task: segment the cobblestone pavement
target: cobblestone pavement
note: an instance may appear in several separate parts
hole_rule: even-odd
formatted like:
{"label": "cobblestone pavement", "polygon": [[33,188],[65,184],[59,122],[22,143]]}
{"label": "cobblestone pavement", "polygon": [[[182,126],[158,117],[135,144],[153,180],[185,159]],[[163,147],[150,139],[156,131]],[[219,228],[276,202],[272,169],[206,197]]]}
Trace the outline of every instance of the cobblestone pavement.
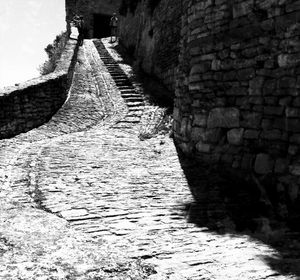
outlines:
{"label": "cobblestone pavement", "polygon": [[[150,272],[149,279],[300,279],[295,273],[279,271],[268,265],[267,259],[280,260],[281,256],[275,249],[258,240],[242,234],[218,234],[204,226],[200,227],[187,221],[186,206],[194,202],[172,141],[167,134],[157,132],[156,129],[162,122],[165,110],[150,104],[142,95],[137,84],[124,77],[125,73],[130,76],[130,67],[124,64],[106,39],[102,42],[86,40],[80,51],[73,83],[68,100],[60,111],[45,125],[11,139],[0,141],[1,152],[0,161],[1,201],[9,205],[9,211],[17,211],[21,207],[38,208],[49,213],[44,214],[62,218],[69,222],[71,229],[84,234],[103,246],[114,248],[124,253],[129,260],[142,260],[149,265],[153,265],[156,273]],[[101,250],[102,246],[89,248],[91,250]],[[63,278],[44,278],[35,279],[63,279]],[[0,277],[5,274],[0,268]],[[108,279],[108,278],[87,278],[85,279]],[[52,231],[59,230],[54,226]]]}

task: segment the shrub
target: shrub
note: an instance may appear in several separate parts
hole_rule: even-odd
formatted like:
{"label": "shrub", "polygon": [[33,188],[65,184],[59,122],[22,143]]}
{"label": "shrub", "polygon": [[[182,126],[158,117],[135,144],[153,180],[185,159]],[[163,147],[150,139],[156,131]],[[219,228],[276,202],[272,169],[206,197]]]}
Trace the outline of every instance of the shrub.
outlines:
{"label": "shrub", "polygon": [[39,71],[41,75],[45,75],[50,73],[54,71],[56,67],[58,60],[59,60],[64,49],[68,39],[68,33],[66,32],[62,32],[61,34],[57,35],[55,39],[52,44],[48,44],[46,48],[44,49],[48,56],[48,60],[43,63],[39,68]]}

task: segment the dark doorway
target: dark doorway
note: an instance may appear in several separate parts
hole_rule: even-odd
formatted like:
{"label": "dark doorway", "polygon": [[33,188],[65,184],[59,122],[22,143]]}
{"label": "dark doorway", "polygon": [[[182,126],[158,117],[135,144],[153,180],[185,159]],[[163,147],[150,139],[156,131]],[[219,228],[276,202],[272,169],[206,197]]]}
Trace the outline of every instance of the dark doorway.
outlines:
{"label": "dark doorway", "polygon": [[109,37],[110,35],[110,20],[111,16],[107,15],[99,14],[94,14],[94,38],[98,38]]}

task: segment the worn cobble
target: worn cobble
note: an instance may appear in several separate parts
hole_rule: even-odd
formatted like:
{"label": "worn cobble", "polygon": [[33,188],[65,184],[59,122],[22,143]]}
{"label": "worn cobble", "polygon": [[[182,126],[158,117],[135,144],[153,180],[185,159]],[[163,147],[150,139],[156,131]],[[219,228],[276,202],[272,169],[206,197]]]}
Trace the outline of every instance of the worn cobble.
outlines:
{"label": "worn cobble", "polygon": [[[155,272],[148,279],[299,279],[296,274],[279,272],[268,265],[267,259],[281,259],[279,252],[264,243],[245,234],[226,233],[219,234],[204,226],[200,227],[188,221],[189,213],[186,209],[188,205],[193,205],[193,199],[184,173],[181,167],[173,141],[164,133],[160,133],[155,130],[164,116],[165,109],[152,105],[137,91],[136,95],[144,101],[138,104],[138,110],[131,110],[125,95],[115,82],[101,59],[101,49],[94,47],[101,42],[86,40],[80,51],[73,82],[67,101],[59,112],[46,124],[27,133],[0,142],[1,148],[1,200],[10,205],[9,209],[18,209],[26,205],[32,208],[38,208],[56,215],[68,221],[71,228],[90,237],[96,242],[123,252],[129,260],[143,259],[145,263],[154,266]],[[120,63],[121,59],[108,42],[103,40],[111,59]],[[91,250],[100,250],[101,246],[97,248],[91,246]]]}

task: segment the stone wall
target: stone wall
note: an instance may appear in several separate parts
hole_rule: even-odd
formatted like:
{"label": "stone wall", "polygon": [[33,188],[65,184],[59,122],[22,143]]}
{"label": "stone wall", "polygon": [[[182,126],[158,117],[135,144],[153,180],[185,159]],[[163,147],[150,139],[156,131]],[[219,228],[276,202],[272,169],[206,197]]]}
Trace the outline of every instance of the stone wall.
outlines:
{"label": "stone wall", "polygon": [[195,155],[202,161],[221,164],[237,170],[252,170],[255,177],[261,182],[272,183],[273,192],[277,193],[276,202],[282,216],[287,212],[283,205],[297,205],[300,179],[300,68],[300,1],[280,0],[192,0],[183,0],[182,33],[174,113],[174,128],[176,142],[185,153]]}
{"label": "stone wall", "polygon": [[[168,0],[160,1],[140,0],[134,10],[127,9],[121,18],[120,29],[120,36],[122,44],[129,50],[133,52],[140,67],[147,73],[158,77],[171,91],[175,91],[175,78],[178,61],[180,39],[181,21],[181,0]],[[153,2],[156,2],[154,6]]]}
{"label": "stone wall", "polygon": [[63,53],[54,72],[50,74],[33,79],[14,87],[8,87],[0,90],[0,139],[11,137],[22,132],[25,132],[44,123],[50,119],[56,111],[60,108],[67,98],[68,90],[71,83],[73,72],[72,66],[74,65],[73,61],[76,57],[77,47],[77,40],[70,39],[67,44]]}

